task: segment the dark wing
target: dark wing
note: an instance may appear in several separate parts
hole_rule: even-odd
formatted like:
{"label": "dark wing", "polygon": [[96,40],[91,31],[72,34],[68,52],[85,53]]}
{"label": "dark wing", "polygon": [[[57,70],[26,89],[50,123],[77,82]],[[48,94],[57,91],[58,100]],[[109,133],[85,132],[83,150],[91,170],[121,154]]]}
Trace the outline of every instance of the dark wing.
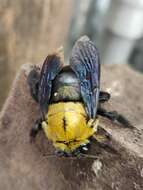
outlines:
{"label": "dark wing", "polygon": [[70,59],[70,64],[72,69],[76,74],[80,82],[81,94],[86,110],[87,113],[89,117],[94,119],[96,117],[97,107],[99,97],[100,79],[100,68],[99,55],[97,49],[93,43],[94,42],[91,42],[87,36],[83,36],[76,42],[72,50],[71,56]]}
{"label": "dark wing", "polygon": [[44,115],[47,111],[50,98],[51,94],[52,84],[52,82],[56,76],[60,71],[62,67],[62,63],[61,59],[58,55],[54,54],[47,56],[47,57],[44,62],[42,68],[40,76],[39,84],[38,95],[38,99],[40,107],[41,110]]}

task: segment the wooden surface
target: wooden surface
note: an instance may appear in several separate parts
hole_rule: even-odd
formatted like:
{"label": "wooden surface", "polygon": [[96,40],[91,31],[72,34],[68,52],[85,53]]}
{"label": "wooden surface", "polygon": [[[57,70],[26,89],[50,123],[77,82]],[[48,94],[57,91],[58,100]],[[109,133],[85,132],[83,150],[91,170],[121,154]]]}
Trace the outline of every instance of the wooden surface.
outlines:
{"label": "wooden surface", "polygon": [[38,117],[40,112],[38,106],[31,97],[29,91],[26,80],[28,74],[31,69],[29,65],[23,65],[14,83],[10,94],[2,111],[0,119],[0,189],[11,190],[11,189],[18,190],[42,190],[40,189],[59,190],[110,190],[143,190],[143,116],[142,118],[143,108],[142,104],[143,100],[143,90],[142,86],[143,82],[143,76],[129,68],[127,65],[111,65],[102,67],[101,77],[102,81],[101,83],[102,89],[110,91],[112,95],[110,102],[103,105],[110,110],[115,110],[123,114],[131,121],[135,128],[136,129],[129,129],[120,126],[100,117],[100,123],[110,134],[112,138],[112,146],[117,152],[113,152],[97,146],[97,144],[92,144],[91,149],[89,153],[98,157],[99,158],[75,158],[75,159],[55,157],[45,157],[45,155],[54,153],[53,147],[47,140],[42,132],[39,133],[34,143],[30,143],[29,134],[31,128],[34,122]]}

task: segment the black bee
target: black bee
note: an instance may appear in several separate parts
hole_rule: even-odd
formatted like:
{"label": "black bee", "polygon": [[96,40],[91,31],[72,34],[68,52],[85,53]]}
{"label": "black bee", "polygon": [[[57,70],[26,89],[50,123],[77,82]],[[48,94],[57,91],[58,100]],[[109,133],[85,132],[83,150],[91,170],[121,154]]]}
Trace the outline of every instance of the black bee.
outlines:
{"label": "black bee", "polygon": [[129,125],[129,122],[121,115],[116,112],[109,112],[101,107],[101,104],[109,100],[110,98],[110,94],[106,92],[100,90],[100,64],[99,55],[98,51],[93,42],[89,40],[88,36],[83,36],[76,42],[72,50],[70,58],[70,64],[67,66],[63,66],[63,61],[59,53],[48,55],[46,59],[43,64],[40,75],[34,68],[30,73],[28,77],[28,84],[29,84],[32,97],[37,101],[40,107],[41,113],[41,118],[37,121],[35,126],[32,129],[30,133],[31,137],[35,137],[39,129],[43,129],[47,138],[52,141],[54,146],[61,154],[66,155],[76,155],[80,153],[84,153],[88,151],[88,146],[92,137],[94,137],[97,141],[100,139],[98,135],[99,125],[98,115],[105,117],[113,121],[117,121],[125,125]]}

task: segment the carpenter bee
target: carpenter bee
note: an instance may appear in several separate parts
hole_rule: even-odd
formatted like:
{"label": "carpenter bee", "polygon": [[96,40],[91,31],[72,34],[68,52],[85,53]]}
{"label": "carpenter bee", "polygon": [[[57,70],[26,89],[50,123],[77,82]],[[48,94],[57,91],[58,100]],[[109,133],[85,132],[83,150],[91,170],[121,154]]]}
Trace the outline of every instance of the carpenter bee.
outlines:
{"label": "carpenter bee", "polygon": [[47,56],[46,60],[44,62],[40,73],[33,69],[30,73],[28,77],[28,84],[29,84],[32,97],[37,101],[41,111],[41,118],[37,120],[34,126],[31,130],[30,135],[33,139],[41,128],[43,130],[46,136],[53,144],[57,151],[66,156],[76,155],[78,154],[87,152],[90,143],[90,139],[94,136],[98,142],[98,134],[99,124],[98,115],[103,116],[115,121],[115,120],[126,125],[130,124],[125,118],[116,112],[109,112],[101,107],[101,104],[110,99],[110,94],[106,92],[100,90],[100,65],[99,54],[97,49],[94,44],[87,36],[83,36],[76,42],[72,50],[70,57],[69,66],[63,66],[63,60],[59,53],[55,53]]}

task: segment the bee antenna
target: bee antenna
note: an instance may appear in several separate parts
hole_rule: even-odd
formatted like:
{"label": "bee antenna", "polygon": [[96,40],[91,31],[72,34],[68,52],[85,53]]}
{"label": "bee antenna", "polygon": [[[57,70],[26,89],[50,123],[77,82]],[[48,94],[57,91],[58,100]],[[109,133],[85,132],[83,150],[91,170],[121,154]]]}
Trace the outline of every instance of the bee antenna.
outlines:
{"label": "bee antenna", "polygon": [[57,157],[57,155],[55,154],[47,154],[42,156],[44,157],[42,158],[48,158],[53,157]]}
{"label": "bee antenna", "polygon": [[99,157],[95,155],[90,154],[86,154],[80,153],[81,156],[85,158],[98,159],[99,159]]}

